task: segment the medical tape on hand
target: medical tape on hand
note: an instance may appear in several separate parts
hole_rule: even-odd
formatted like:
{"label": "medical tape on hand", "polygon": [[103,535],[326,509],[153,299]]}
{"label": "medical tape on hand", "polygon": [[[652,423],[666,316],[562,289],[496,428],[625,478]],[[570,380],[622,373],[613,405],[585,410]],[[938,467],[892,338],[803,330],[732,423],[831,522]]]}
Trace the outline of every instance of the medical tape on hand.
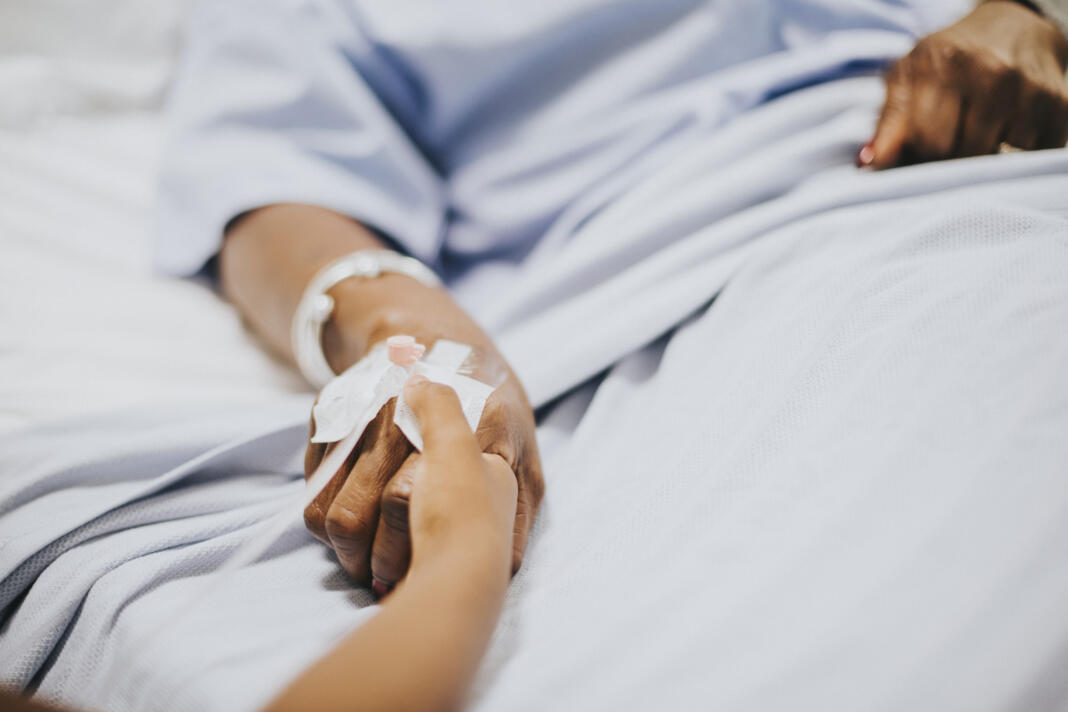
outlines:
{"label": "medical tape on hand", "polygon": [[417,419],[403,397],[404,384],[412,373],[424,376],[429,380],[451,386],[458,396],[465,419],[473,431],[477,430],[486,402],[496,387],[461,374],[463,367],[473,350],[470,346],[446,340],[438,340],[427,356],[406,368],[390,362],[385,344],[378,344],[362,359],[325,386],[313,410],[314,431],[311,443],[337,443],[326,455],[307,482],[302,502],[302,510],[312,503],[344,465],[367,427],[391,398],[397,397],[393,421],[413,446],[421,452],[423,443]]}

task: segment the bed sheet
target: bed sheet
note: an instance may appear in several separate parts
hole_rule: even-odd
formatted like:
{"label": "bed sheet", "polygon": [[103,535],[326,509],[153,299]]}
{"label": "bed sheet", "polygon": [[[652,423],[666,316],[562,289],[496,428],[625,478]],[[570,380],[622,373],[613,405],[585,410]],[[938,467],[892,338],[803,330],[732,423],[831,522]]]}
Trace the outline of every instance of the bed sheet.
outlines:
{"label": "bed sheet", "polygon": [[[1061,327],[1068,319],[1068,222],[1027,202],[1060,199],[1064,177],[1047,175],[965,191],[830,211],[785,225],[739,265],[712,306],[549,408],[538,428],[546,458],[547,498],[471,701],[474,710],[724,709],[729,710],[965,710],[1060,709],[1068,700],[1063,674],[1068,648],[1068,492],[1063,469],[1068,457],[1068,346]],[[216,571],[222,561],[300,487],[307,397],[256,407],[145,409],[25,431],[22,437],[0,439],[0,468],[14,474],[0,483],[0,606],[7,617],[0,638],[0,680],[23,685],[35,681],[47,697],[114,710],[252,710],[373,610],[367,590],[352,589],[332,559],[295,516],[282,540],[259,561],[225,578]]]}
{"label": "bed sheet", "polygon": [[[698,146],[516,275],[511,298],[485,314],[541,404],[610,367],[609,374],[558,399],[538,427],[549,479],[547,501],[471,702],[474,709],[1024,709],[1064,707],[1068,698],[1062,674],[1068,649],[1067,488],[1068,376],[1063,330],[1068,266],[1064,152],[958,162],[857,179],[848,162],[877,109],[877,80],[809,90]],[[150,276],[147,238],[160,126],[151,101],[136,100],[121,111],[52,117],[0,131],[0,310],[0,428],[0,560],[5,616],[0,648],[3,681],[34,682],[55,699],[121,710],[252,710],[331,643],[376,610],[297,520],[267,556],[215,588],[211,599],[150,646],[143,639],[211,578],[220,561],[301,484],[300,461],[310,397],[290,371],[263,354],[229,307],[203,285]],[[560,334],[588,333],[550,352],[540,346]]]}
{"label": "bed sheet", "polygon": [[203,284],[153,275],[150,259],[155,168],[161,140],[162,118],[156,110],[45,116],[31,126],[0,128],[0,232],[4,256],[0,263],[0,374],[0,432],[68,417],[141,404],[169,404],[207,400],[256,401],[281,393],[303,392],[305,385],[286,366],[267,355],[243,327],[234,310]]}

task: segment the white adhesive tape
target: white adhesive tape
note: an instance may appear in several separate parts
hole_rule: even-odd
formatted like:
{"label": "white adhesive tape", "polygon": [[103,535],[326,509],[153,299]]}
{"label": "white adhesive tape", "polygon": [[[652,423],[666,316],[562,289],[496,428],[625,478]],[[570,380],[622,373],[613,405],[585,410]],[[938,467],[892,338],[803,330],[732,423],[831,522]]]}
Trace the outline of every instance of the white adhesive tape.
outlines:
{"label": "white adhesive tape", "polygon": [[473,431],[477,430],[487,401],[495,387],[460,373],[472,352],[470,345],[440,339],[425,357],[407,368],[391,362],[385,344],[377,344],[366,356],[324,387],[313,410],[313,443],[336,443],[307,482],[304,498],[305,506],[314,500],[349,457],[366,428],[390,399],[397,397],[394,422],[416,450],[421,450],[423,443],[417,419],[403,398],[403,386],[413,371],[433,381],[452,387],[459,397],[465,418]]}

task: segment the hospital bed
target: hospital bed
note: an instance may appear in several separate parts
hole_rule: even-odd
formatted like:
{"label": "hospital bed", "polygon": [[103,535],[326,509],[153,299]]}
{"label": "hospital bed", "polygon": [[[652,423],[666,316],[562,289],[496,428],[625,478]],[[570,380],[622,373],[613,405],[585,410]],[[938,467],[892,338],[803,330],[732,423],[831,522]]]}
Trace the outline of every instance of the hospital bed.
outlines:
{"label": "hospital bed", "polygon": [[[559,315],[558,304],[543,304],[538,318],[500,334],[537,400],[550,492],[472,698],[472,709],[1064,709],[1068,704],[1068,320],[1068,155],[1055,151],[915,169],[856,182],[843,166],[810,166],[814,180],[771,196],[762,211],[734,217],[726,234],[679,245],[678,293],[722,281],[711,310],[681,299],[663,308],[678,329],[635,335],[616,322],[603,324],[594,344],[634,341],[632,355],[613,365],[596,349],[559,356],[537,349],[543,324]],[[0,505],[1,679],[64,702],[117,710],[254,709],[376,608],[297,522],[262,560],[219,582],[211,574],[300,483],[300,462],[312,396],[291,369],[266,354],[208,282],[158,278],[150,268],[154,177],[165,129],[160,111],[183,3],[110,0],[83,7],[56,0],[0,11],[0,85],[6,97],[0,127]],[[826,89],[825,112],[802,128],[811,144],[856,146],[878,106],[878,82],[870,78]],[[685,199],[704,166],[732,159],[714,145],[649,185],[643,199]],[[616,294],[610,282],[560,319],[583,323]],[[656,384],[671,380],[706,384],[674,402],[660,402]],[[772,131],[778,114],[805,114],[796,103],[770,108],[747,128]],[[700,424],[699,437],[662,449],[681,421]],[[640,204],[601,217],[604,230],[627,223]],[[704,475],[679,482],[670,475],[695,461],[709,463]],[[582,477],[594,456],[616,478]],[[731,251],[750,232],[768,236],[752,249]],[[584,274],[558,274],[561,289]]]}

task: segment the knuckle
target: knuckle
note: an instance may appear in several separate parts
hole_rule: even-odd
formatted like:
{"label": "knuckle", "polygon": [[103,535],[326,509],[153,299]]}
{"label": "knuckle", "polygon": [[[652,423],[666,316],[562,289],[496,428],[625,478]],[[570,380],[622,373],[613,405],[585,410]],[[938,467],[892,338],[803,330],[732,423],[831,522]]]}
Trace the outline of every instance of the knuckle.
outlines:
{"label": "knuckle", "polygon": [[1060,109],[1062,104],[1062,97],[1059,91],[1051,87],[1037,87],[1027,101],[1043,112],[1049,112],[1052,116]]}
{"label": "knuckle", "polygon": [[917,60],[927,60],[939,54],[941,46],[947,44],[943,38],[936,34],[926,36],[917,41],[912,50],[907,57]]}
{"label": "knuckle", "polygon": [[360,540],[366,524],[366,517],[338,504],[334,504],[330,507],[325,516],[324,523],[325,532],[335,546],[353,545]]}
{"label": "knuckle", "polygon": [[496,428],[483,432],[480,427],[480,436],[479,440],[484,453],[498,455],[511,467],[515,467],[517,463],[517,449],[515,444],[506,432],[502,432],[502,429]]}
{"label": "knuckle", "polygon": [[407,535],[409,524],[409,517],[407,503],[403,506],[396,504],[382,509],[381,516],[384,523],[390,530]]}
{"label": "knuckle", "polygon": [[1016,94],[1025,86],[1026,78],[1022,69],[997,59],[991,59],[987,65],[987,72],[994,77],[994,91],[1000,98]]}
{"label": "knuckle", "polygon": [[908,147],[916,157],[925,160],[929,160],[939,155],[940,151],[941,142],[927,130],[920,130],[913,133],[910,137],[908,143]]}
{"label": "knuckle", "polygon": [[306,528],[315,536],[321,540],[325,539],[326,534],[324,521],[325,519],[322,509],[317,503],[313,503],[304,509],[303,515]]}
{"label": "knuckle", "polygon": [[382,492],[381,502],[383,509],[407,508],[411,500],[412,486],[411,480],[405,477],[394,477],[387,485]]}
{"label": "knuckle", "polygon": [[965,71],[973,65],[974,61],[974,56],[972,52],[953,42],[939,42],[932,50],[932,58],[936,60],[940,65],[950,70],[957,71]]}
{"label": "knuckle", "polygon": [[380,515],[387,526],[394,530],[406,532],[408,528],[409,518],[409,508],[412,491],[412,481],[405,477],[396,477],[385,487],[381,498]]}
{"label": "knuckle", "polygon": [[1014,66],[1003,67],[1001,72],[1005,82],[1012,88],[1020,88],[1024,86],[1028,83],[1028,78],[1026,73],[1021,67],[1013,65]]}

